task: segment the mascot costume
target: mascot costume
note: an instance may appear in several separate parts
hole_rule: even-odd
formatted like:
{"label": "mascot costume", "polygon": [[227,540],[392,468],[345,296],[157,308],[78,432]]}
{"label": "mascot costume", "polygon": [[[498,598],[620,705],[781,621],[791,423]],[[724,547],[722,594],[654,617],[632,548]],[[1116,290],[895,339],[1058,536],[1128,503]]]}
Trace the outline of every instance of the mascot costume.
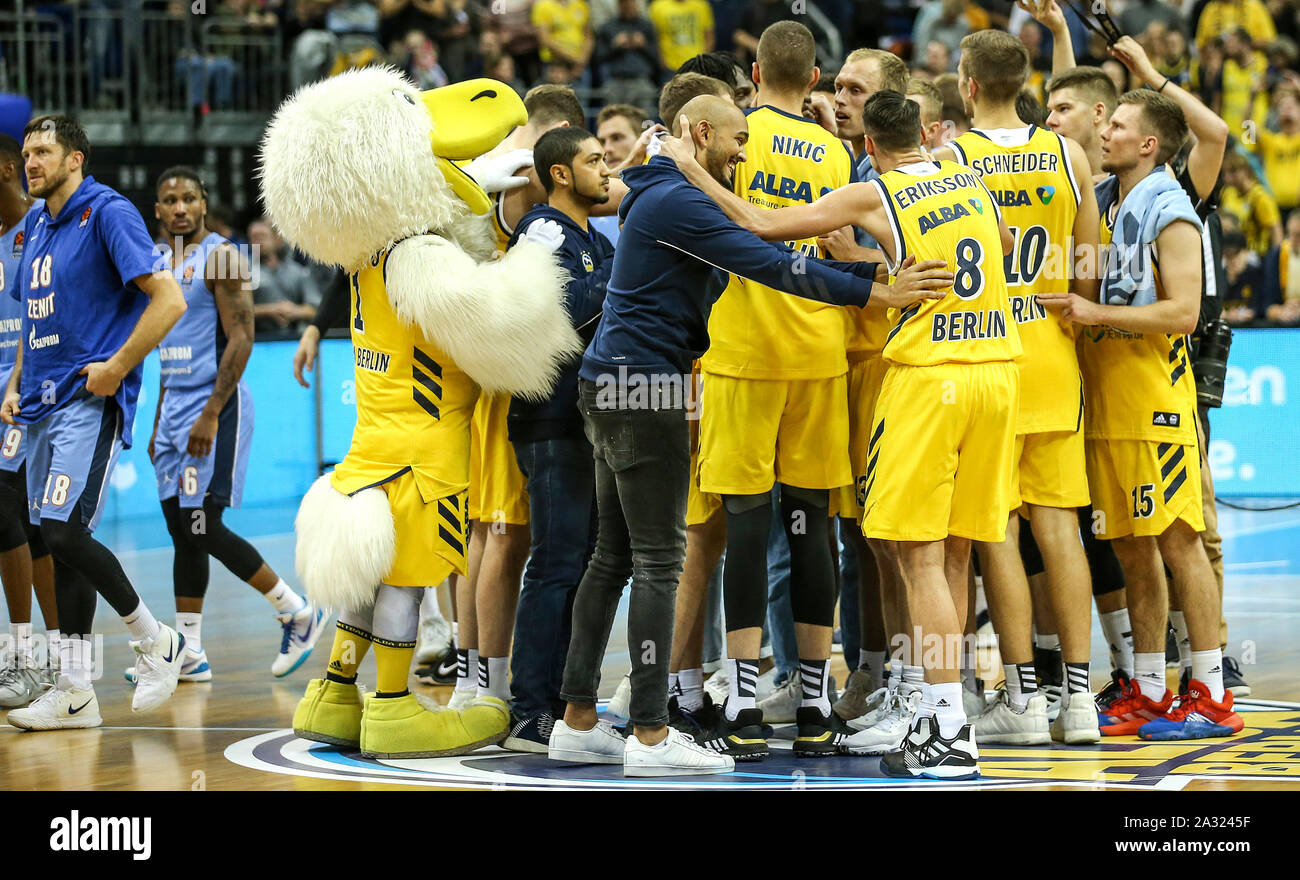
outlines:
{"label": "mascot costume", "polygon": [[[340,611],[326,678],[311,681],[293,719],[295,732],[306,739],[353,747],[373,757],[402,758],[461,754],[505,738],[510,718],[505,702],[488,696],[456,711],[418,700],[406,690],[423,589],[465,569],[466,516],[471,416],[481,390],[534,398],[548,395],[562,363],[582,350],[563,305],[565,275],[547,246],[525,239],[496,261],[488,193],[525,182],[509,174],[522,164],[518,155],[457,165],[486,153],[527,118],[523,103],[511,87],[483,78],[423,92],[389,67],[348,72],[302,88],[284,102],[268,127],[261,150],[261,190],[269,215],[286,240],[312,258],[349,272],[357,418],[349,453],[333,472],[320,478],[304,498],[295,522],[297,570],[311,599]],[[373,644],[377,663],[377,691],[362,698],[355,683],[357,666]]]}

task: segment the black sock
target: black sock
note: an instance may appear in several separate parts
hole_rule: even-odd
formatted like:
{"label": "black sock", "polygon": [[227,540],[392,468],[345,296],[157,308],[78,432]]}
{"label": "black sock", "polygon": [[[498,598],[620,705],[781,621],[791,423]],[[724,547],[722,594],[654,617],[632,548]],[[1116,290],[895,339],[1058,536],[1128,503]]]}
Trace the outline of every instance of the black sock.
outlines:
{"label": "black sock", "polygon": [[1089,665],[1086,661],[1081,663],[1065,663],[1067,693],[1090,693],[1089,680]]}

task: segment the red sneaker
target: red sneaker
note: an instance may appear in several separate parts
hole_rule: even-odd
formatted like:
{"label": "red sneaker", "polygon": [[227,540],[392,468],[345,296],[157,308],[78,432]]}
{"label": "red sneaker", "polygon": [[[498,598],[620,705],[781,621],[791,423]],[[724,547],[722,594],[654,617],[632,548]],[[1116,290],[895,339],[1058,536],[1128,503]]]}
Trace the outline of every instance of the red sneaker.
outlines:
{"label": "red sneaker", "polygon": [[1104,712],[1099,712],[1098,721],[1101,733],[1105,736],[1124,736],[1136,734],[1143,725],[1167,714],[1173,705],[1173,694],[1167,688],[1161,702],[1155,702],[1143,694],[1137,680],[1128,681],[1124,694],[1118,699]]}
{"label": "red sneaker", "polygon": [[1186,693],[1180,696],[1178,707],[1140,727],[1137,733],[1141,739],[1158,741],[1183,740],[1230,736],[1241,731],[1244,725],[1243,719],[1233,710],[1234,702],[1233,694],[1226,690],[1222,702],[1216,702],[1210,698],[1208,688],[1199,680],[1190,680]]}

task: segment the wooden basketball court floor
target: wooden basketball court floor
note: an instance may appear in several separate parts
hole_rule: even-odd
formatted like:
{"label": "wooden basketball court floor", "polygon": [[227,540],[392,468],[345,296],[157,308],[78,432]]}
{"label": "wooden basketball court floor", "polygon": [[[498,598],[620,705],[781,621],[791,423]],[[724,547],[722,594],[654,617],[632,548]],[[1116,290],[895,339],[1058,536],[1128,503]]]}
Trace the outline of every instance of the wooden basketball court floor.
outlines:
{"label": "wooden basketball court floor", "polygon": [[[104,633],[105,666],[96,686],[105,725],[95,730],[30,733],[0,723],[0,790],[204,789],[209,790],[360,790],[454,788],[603,788],[627,785],[617,768],[557,765],[538,755],[516,755],[493,748],[460,758],[378,762],[352,752],[298,741],[289,730],[292,712],[307,680],[322,674],[331,635],[327,633],[305,665],[284,680],[273,679],[268,669],[279,643],[279,630],[265,601],[214,562],[202,637],[215,674],[213,683],[183,685],[160,710],[137,716],[129,711],[130,690],[121,670],[132,661],[124,628],[101,601],[97,624]],[[1300,509],[1248,513],[1221,508],[1220,521],[1227,564],[1226,612],[1230,629],[1229,653],[1238,657],[1254,694],[1240,704],[1247,727],[1238,738],[1178,744],[1149,744],[1133,738],[1109,739],[1096,747],[982,748],[983,787],[1225,790],[1300,788]],[[772,758],[727,776],[636,781],[642,787],[869,788],[927,785],[882,779],[876,758],[837,757],[813,761],[793,759],[786,748],[793,732],[778,728]],[[100,533],[121,555],[130,576],[160,619],[171,619],[171,551],[160,519]],[[291,511],[231,511],[230,525],[251,537],[272,566],[293,582]],[[625,641],[626,597],[606,657],[601,693],[607,698],[629,665]],[[1098,628],[1094,627],[1093,688],[1104,684],[1107,652]],[[450,688],[424,688],[415,688],[445,703]],[[833,672],[841,684],[848,674],[837,654]],[[360,680],[373,682],[373,661],[366,660]],[[982,659],[990,670],[998,667],[992,655]]]}

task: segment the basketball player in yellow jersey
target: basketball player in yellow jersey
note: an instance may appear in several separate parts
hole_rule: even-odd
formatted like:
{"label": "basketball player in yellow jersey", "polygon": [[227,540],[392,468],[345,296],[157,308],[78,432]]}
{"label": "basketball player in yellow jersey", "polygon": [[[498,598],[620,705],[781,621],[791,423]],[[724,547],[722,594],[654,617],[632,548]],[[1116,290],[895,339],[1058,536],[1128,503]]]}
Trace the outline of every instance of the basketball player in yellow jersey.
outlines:
{"label": "basketball player in yellow jersey", "polygon": [[923,637],[912,649],[925,665],[926,689],[904,682],[901,711],[918,713],[911,731],[885,743],[874,728],[847,737],[841,747],[871,754],[902,746],[883,760],[883,770],[894,775],[968,779],[978,773],[974,736],[963,711],[957,646],[964,626],[971,541],[1002,542],[1011,506],[1011,467],[1020,378],[1014,360],[1023,353],[1011,311],[1000,256],[1011,251],[1013,242],[991,195],[973,172],[955,163],[918,161],[921,132],[919,106],[894,90],[882,90],[866,102],[863,113],[867,149],[880,180],[850,184],[812,203],[767,212],[706,181],[687,161],[682,167],[688,178],[717,200],[732,219],[768,240],[794,240],[854,224],[875,237],[893,267],[933,260],[947,261],[954,272],[951,294],[903,309],[887,336],[883,355],[888,364],[869,442],[864,529],[902,570],[911,621]]}
{"label": "basketball player in yellow jersey", "polygon": [[[729,563],[723,573],[729,679],[726,719],[744,739],[761,741],[755,688],[767,601],[766,551],[772,515],[770,492],[779,483],[782,516],[791,550],[791,600],[803,688],[794,751],[796,755],[834,753],[837,734],[829,696],[829,667],[836,595],[828,533],[829,491],[853,482],[848,457],[846,326],[843,308],[780,296],[752,281],[734,277],[712,310],[709,326],[710,347],[701,359],[703,388],[700,434],[700,491],[723,495]],[[850,153],[835,136],[801,114],[804,97],[820,77],[812,34],[803,24],[779,21],[762,33],[752,74],[758,89],[754,108],[745,114],[750,138],[734,174],[735,193],[762,209],[808,203],[854,179]],[[816,239],[811,237],[786,242],[807,255],[819,255]],[[765,746],[746,756],[754,760],[766,754]]]}
{"label": "basketball player in yellow jersey", "polygon": [[[979,547],[986,593],[1007,681],[1002,697],[974,722],[981,743],[1044,744],[1054,738],[1069,743],[1097,742],[1100,737],[1088,676],[1091,630],[1091,581],[1079,534],[1077,509],[1090,503],[1084,463],[1083,390],[1072,325],[1047,312],[1035,295],[1074,292],[1096,301],[1096,277],[1074,277],[1075,254],[1096,255],[1098,215],[1088,162],[1081,145],[1049,130],[1022,124],[1014,106],[1031,64],[1023,42],[1003,31],[985,30],[964,37],[957,82],[974,127],[934,154],[941,159],[952,156],[972,169],[993,194],[1016,243],[1003,263],[1011,305],[1023,344],[1012,503],[1026,514],[1041,552],[1062,649],[1066,694],[1050,734],[1046,696],[1040,694],[1034,664],[1031,592],[1020,553],[1020,513],[1011,510],[1005,542]],[[1048,680],[1057,682],[1059,670],[1036,670]]]}
{"label": "basketball player in yellow jersey", "polygon": [[[1200,308],[1201,262],[1187,256],[1201,253],[1199,221],[1186,194],[1162,167],[1187,137],[1187,124],[1178,103],[1149,90],[1124,93],[1102,136],[1103,169],[1115,176],[1098,187],[1103,215],[1115,203],[1119,250],[1109,249],[1099,304],[1070,293],[1039,298],[1085,329],[1080,353],[1085,374],[1087,461],[1097,535],[1111,542],[1123,569],[1134,636],[1134,679],[1100,719],[1103,734],[1137,734],[1144,739],[1181,740],[1230,735],[1242,729],[1242,719],[1233,710],[1233,694],[1224,690],[1222,655],[1218,635],[1221,608],[1213,573],[1199,534],[1204,529],[1195,419],[1196,398],[1185,336],[1194,330]],[[1169,596],[1163,566],[1171,570],[1190,638],[1192,667],[1187,690],[1172,711],[1173,696],[1164,686],[1164,642]]]}

